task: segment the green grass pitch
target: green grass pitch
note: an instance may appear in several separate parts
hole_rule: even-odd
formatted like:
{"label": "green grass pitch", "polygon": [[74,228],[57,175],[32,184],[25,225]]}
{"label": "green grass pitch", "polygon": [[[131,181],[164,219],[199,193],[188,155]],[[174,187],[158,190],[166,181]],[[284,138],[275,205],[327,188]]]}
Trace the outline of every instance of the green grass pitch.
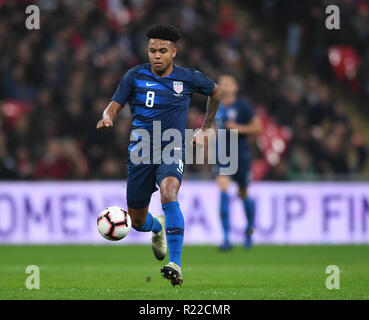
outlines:
{"label": "green grass pitch", "polygon": [[[169,282],[161,277],[160,269],[167,261],[162,262],[155,260],[150,246],[129,245],[119,246],[0,246],[0,299],[135,299],[140,300],[187,299],[191,300],[200,299],[221,300],[259,299],[369,299],[369,246],[256,246],[247,251],[242,247],[236,247],[230,252],[220,252],[214,246],[184,246],[182,262],[184,281],[183,287],[172,287]],[[30,290],[25,287],[25,281],[29,275],[25,273],[27,265],[37,265],[40,269],[40,290]],[[340,270],[340,289],[328,290],[325,285],[328,276],[325,272],[327,265],[337,265]]]}

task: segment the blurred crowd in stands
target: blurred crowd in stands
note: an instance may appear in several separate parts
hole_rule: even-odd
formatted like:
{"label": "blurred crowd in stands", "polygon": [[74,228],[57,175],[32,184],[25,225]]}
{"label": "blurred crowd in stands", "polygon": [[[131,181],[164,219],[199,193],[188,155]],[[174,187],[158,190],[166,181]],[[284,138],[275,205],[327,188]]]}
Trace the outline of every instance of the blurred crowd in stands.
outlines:
{"label": "blurred crowd in stands", "polygon": [[[300,58],[301,62],[309,61],[314,68],[314,72],[323,80],[336,80],[341,86],[342,90],[351,90],[360,101],[361,110],[369,117],[369,0],[304,0],[300,1],[288,0],[266,0],[258,1],[246,0],[239,2],[261,19],[278,34],[283,35],[285,41],[287,53],[296,60]],[[334,20],[339,29],[327,29],[326,24],[327,18],[333,13],[331,4],[339,10],[339,18]]]}
{"label": "blurred crowd in stands", "polygon": [[[250,138],[256,160],[268,163],[259,179],[280,180],[324,179],[364,173],[367,158],[367,149],[362,134],[351,123],[347,114],[347,106],[329,87],[333,72],[326,49],[336,41],[322,35],[322,25],[314,26],[314,19],[323,18],[324,12],[315,12],[320,8],[316,1],[310,1],[318,7],[307,5],[306,1],[289,1],[289,10],[277,0],[250,1],[182,0],[141,0],[17,1],[1,0],[0,7],[0,179],[121,179],[126,177],[126,163],[131,119],[128,107],[121,111],[112,130],[96,131],[96,125],[125,71],[136,65],[147,61],[145,30],[152,23],[174,23],[180,28],[183,38],[178,44],[178,55],[174,63],[182,66],[195,68],[215,79],[221,72],[232,72],[240,82],[240,94],[252,102],[256,109],[266,113],[273,119],[275,126],[285,128],[290,132],[288,144],[277,161],[268,161],[259,138]],[[363,61],[362,68],[369,63],[368,46],[369,23],[367,1],[342,0],[341,18],[352,20],[354,28],[348,38]],[[194,95],[188,117],[188,128],[200,128],[204,116],[206,97]],[[36,3],[41,11],[40,30],[25,30],[25,5]],[[210,166],[192,165],[186,167],[186,178],[210,178],[212,170]],[[369,93],[369,72],[362,73],[360,94]],[[302,73],[298,67],[303,59],[319,68]],[[265,32],[257,22],[259,17],[275,29],[275,34]],[[288,45],[283,47],[278,37]],[[248,19],[251,11],[254,19]],[[245,10],[236,10],[234,5]]]}

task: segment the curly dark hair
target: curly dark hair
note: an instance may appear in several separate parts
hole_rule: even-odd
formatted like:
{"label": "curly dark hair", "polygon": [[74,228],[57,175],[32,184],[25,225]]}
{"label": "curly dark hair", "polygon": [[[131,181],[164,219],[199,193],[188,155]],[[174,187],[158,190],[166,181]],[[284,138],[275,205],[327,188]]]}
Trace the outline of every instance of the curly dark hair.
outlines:
{"label": "curly dark hair", "polygon": [[146,35],[148,39],[157,39],[168,40],[174,43],[179,40],[181,36],[180,32],[176,26],[168,24],[154,24],[147,29]]}

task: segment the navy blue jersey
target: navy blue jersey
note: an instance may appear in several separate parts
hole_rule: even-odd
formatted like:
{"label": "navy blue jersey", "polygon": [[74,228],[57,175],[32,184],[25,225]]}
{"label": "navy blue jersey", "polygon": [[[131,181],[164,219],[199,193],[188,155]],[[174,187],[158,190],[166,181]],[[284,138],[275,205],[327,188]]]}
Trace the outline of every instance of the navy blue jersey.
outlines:
{"label": "navy blue jersey", "polygon": [[[132,126],[132,131],[135,129],[146,129],[150,134],[150,140],[152,136],[153,121],[161,121],[161,131],[172,128],[180,130],[184,143],[188,109],[192,93],[196,92],[205,95],[210,95],[214,88],[214,81],[208,78],[202,73],[192,69],[179,67],[175,65],[171,74],[165,77],[160,77],[152,73],[150,63],[146,63],[137,66],[129,70],[123,77],[112,99],[123,106],[128,102],[133,119]],[[138,142],[130,142],[129,150]]]}
{"label": "navy blue jersey", "polygon": [[[244,100],[238,98],[233,104],[227,107],[220,103],[217,113],[215,117],[215,121],[218,129],[225,129],[225,125],[226,121],[230,120],[242,125],[245,125],[251,122],[255,115],[251,105]],[[249,156],[249,148],[245,134],[239,134],[238,139],[238,153],[240,157],[244,156]],[[227,134],[227,154],[229,149],[229,139]],[[219,141],[220,145],[226,142]]]}

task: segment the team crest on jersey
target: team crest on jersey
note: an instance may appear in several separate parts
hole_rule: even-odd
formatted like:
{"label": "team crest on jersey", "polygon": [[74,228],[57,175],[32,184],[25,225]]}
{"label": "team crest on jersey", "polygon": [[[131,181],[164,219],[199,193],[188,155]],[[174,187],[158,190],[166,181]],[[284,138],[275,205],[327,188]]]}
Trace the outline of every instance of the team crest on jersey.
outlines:
{"label": "team crest on jersey", "polygon": [[181,81],[173,81],[173,88],[176,93],[179,94],[183,91],[183,82]]}

